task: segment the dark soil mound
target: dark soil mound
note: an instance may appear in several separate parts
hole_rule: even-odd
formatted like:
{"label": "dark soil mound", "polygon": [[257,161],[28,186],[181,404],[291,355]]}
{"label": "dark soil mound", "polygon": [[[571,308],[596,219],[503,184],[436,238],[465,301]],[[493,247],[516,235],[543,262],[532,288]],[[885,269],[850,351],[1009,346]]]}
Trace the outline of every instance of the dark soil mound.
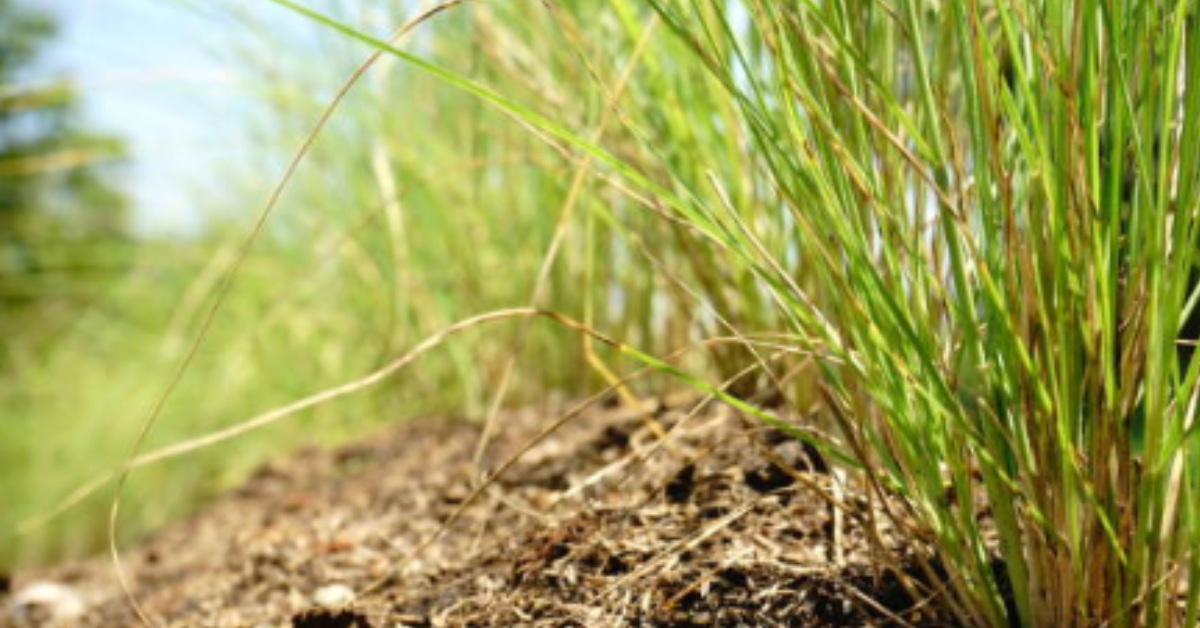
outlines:
{"label": "dark soil mound", "polygon": [[[659,402],[647,413],[605,407],[586,411],[531,448],[472,501],[481,474],[471,462],[480,430],[461,421],[416,422],[393,428],[355,445],[331,451],[306,451],[287,464],[267,466],[241,487],[192,520],[172,527],[124,557],[138,599],[148,615],[164,626],[246,627],[545,626],[941,626],[928,600],[916,602],[867,542],[873,535],[893,559],[904,549],[882,522],[868,536],[852,517],[838,517],[816,490],[838,494],[823,463],[797,443],[757,427],[719,406],[693,411],[693,402]],[[0,596],[0,628],[35,625],[110,627],[141,625],[116,586],[109,563],[98,561],[16,577],[7,602]],[[504,414],[484,466],[495,471],[554,421],[561,407]],[[84,602],[82,616],[45,620],[50,611],[13,601],[36,580],[63,584]],[[457,511],[462,515],[428,546],[422,545]],[[863,499],[845,499],[863,511]]]}

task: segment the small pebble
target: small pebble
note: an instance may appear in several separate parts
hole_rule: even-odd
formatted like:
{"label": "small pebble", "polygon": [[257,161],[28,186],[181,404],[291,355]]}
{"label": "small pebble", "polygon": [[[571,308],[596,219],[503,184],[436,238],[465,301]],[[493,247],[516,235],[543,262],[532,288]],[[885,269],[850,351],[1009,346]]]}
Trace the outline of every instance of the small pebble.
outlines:
{"label": "small pebble", "polygon": [[60,583],[47,581],[38,581],[25,586],[14,594],[8,606],[8,612],[16,618],[21,620],[52,621],[56,623],[65,622],[80,618],[86,611],[86,603],[83,597],[76,589]]}
{"label": "small pebble", "polygon": [[354,601],[355,597],[354,591],[345,585],[337,584],[322,587],[313,594],[313,600],[314,604],[322,608],[333,609],[347,606]]}

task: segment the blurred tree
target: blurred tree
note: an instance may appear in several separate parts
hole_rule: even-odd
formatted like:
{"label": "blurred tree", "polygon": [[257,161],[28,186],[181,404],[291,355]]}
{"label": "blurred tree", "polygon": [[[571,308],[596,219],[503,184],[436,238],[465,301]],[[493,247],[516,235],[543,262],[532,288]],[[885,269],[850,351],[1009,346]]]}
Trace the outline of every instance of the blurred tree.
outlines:
{"label": "blurred tree", "polygon": [[127,249],[127,202],[110,182],[124,145],[115,138],[87,132],[81,127],[75,92],[66,81],[23,88],[44,47],[57,32],[51,16],[13,0],[0,0],[0,369],[8,362],[14,346],[52,336],[56,327],[69,321],[88,300],[102,291],[104,284],[122,264],[120,251]]}

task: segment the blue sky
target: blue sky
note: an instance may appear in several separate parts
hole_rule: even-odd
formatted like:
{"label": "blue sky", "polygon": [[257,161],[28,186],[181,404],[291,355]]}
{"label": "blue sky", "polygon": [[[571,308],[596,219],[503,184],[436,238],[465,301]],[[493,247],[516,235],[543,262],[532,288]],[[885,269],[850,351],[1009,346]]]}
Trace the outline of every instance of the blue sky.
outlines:
{"label": "blue sky", "polygon": [[143,232],[186,233],[194,228],[202,211],[194,202],[196,188],[216,183],[204,171],[237,143],[228,141],[236,132],[235,111],[241,96],[235,86],[236,74],[211,54],[222,20],[182,0],[20,0],[54,14],[60,25],[59,37],[48,45],[34,81],[52,81],[68,75],[78,86],[89,126],[125,137],[132,157],[125,182],[134,202],[136,227]]}
{"label": "blue sky", "polygon": [[[60,36],[49,44],[34,82],[71,78],[78,88],[89,127],[125,137],[131,154],[125,182],[134,205],[135,226],[144,233],[192,233],[209,209],[202,206],[205,190],[222,190],[222,176],[242,158],[248,141],[247,112],[257,111],[256,92],[243,82],[248,78],[228,48],[259,32],[248,29],[270,29],[262,34],[278,41],[300,42],[317,32],[308,21],[266,0],[16,0],[49,12],[59,21]],[[394,25],[380,10],[390,13],[411,9],[415,1],[307,0],[309,6],[334,12],[364,28],[386,32]],[[256,210],[273,182],[267,175],[261,197],[246,199],[247,211]],[[245,208],[225,208],[222,213],[237,213]]]}

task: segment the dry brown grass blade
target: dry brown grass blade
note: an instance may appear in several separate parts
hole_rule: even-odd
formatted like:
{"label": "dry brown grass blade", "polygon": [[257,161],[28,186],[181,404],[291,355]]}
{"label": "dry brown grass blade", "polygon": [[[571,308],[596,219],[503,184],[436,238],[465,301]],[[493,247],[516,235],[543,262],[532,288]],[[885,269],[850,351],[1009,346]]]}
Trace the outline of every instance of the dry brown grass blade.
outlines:
{"label": "dry brown grass blade", "polygon": [[718,533],[749,513],[756,507],[765,500],[765,496],[750,501],[727,515],[718,519],[696,534],[678,541],[656,555],[649,561],[637,569],[623,576],[598,595],[605,598],[618,592],[628,584],[653,572],[672,557],[694,548]]}
{"label": "dry brown grass blade", "polygon": [[438,528],[410,550],[408,554],[389,568],[385,574],[363,588],[358,594],[357,599],[363,599],[379,592],[395,580],[398,574],[402,574],[408,566],[442,538],[445,534],[482,496],[495,482],[520,461],[523,456],[593,405],[613,393],[620,386],[650,371],[650,367],[642,367],[616,384],[611,385],[578,403],[551,423],[521,446],[515,453],[507,458],[496,470],[488,474],[457,506],[446,518]]}
{"label": "dry brown grass blade", "polygon": [[[442,537],[483,494],[529,452],[587,409],[653,369],[648,365],[637,369],[605,387],[599,392],[581,401],[550,423],[537,434],[527,441],[498,467],[481,480],[447,517],[437,529],[419,543],[402,559],[385,573],[358,593],[358,600],[379,592],[389,584],[411,564]],[[606,344],[620,346],[616,342],[576,321],[555,315],[560,323]],[[671,352],[666,360],[671,361],[698,345],[690,345]],[[719,338],[702,341],[699,347],[715,342],[726,342],[730,341],[745,342],[744,338]],[[732,384],[740,375],[724,383],[723,388]],[[694,411],[698,412],[705,402],[701,402]],[[656,443],[656,447],[662,446],[661,440]],[[707,399],[711,401],[711,394]]]}
{"label": "dry brown grass blade", "polygon": [[[520,318],[540,317],[548,319],[568,329],[588,335],[605,344],[618,345],[615,341],[577,321],[553,312],[526,308],[517,308],[490,312],[462,320],[425,339],[400,357],[366,376],[317,393],[261,414],[221,430],[148,453],[127,462],[119,472],[94,481],[71,494],[80,500],[115,478],[127,477],[131,470],[197,451],[235,438],[278,422],[300,412],[364,390],[385,381],[429,351],[439,346],[452,336],[486,324]],[[609,388],[585,402],[553,424],[503,465],[463,503],[462,507],[451,516],[441,530],[413,551],[413,558],[438,539],[445,527],[451,525],[499,475],[516,463],[526,451],[536,445],[590,405],[612,391],[613,387]],[[145,622],[150,618],[139,605],[134,609]],[[652,367],[644,367],[626,380],[648,371]],[[131,589],[125,588],[126,596],[132,596]],[[139,604],[133,598],[130,604]]]}
{"label": "dry brown grass blade", "polygon": [[[428,337],[412,349],[383,367],[361,378],[322,391],[271,410],[217,431],[142,454],[126,462],[123,468],[137,469],[197,451],[238,437],[265,427],[300,412],[367,389],[391,377],[408,365],[452,336],[479,326],[508,319],[541,316],[556,317],[556,315],[527,308],[494,311],[459,321]],[[93,495],[104,486],[116,479],[119,472],[113,472],[96,478],[78,487],[50,511],[34,519],[21,523],[19,532],[24,534],[44,525]]]}
{"label": "dry brown grass blade", "polygon": [[[108,520],[108,549],[121,590],[141,623],[149,627],[154,624],[134,596],[123,568],[117,543],[117,536],[122,492],[146,439],[161,416],[166,405],[198,354],[235,283],[235,279],[254,245],[260,237],[286,189],[323,130],[349,92],[366,72],[384,55],[384,51],[378,49],[353,71],[321,114],[291,159],[256,219],[250,231],[237,250],[230,268],[217,286],[214,301],[202,319],[196,335],[145,419],[128,456],[118,473]],[[404,24],[389,37],[389,42],[397,42],[418,26],[440,13],[470,0],[446,0],[418,15]]]}
{"label": "dry brown grass blade", "polygon": [[[577,495],[589,486],[618,471],[624,471],[615,486],[620,487],[637,474],[644,465],[664,448],[670,447],[672,438],[679,434],[685,426],[715,400],[716,396],[711,393],[702,396],[691,404],[691,408],[670,428],[661,432],[655,431],[656,439],[653,444],[644,450],[632,451],[624,457],[605,467],[573,486],[551,502],[548,510],[552,510],[564,501]],[[725,391],[750,374],[769,367],[767,362],[787,355],[799,353],[795,348],[775,345],[768,345],[775,350],[760,363],[749,365],[719,384],[718,390]],[[718,344],[737,344],[745,346],[754,346],[754,341],[747,340],[744,336],[711,338],[704,341],[703,346]],[[662,427],[656,422],[648,425]]]}
{"label": "dry brown grass blade", "polygon": [[[322,391],[273,409],[209,434],[170,445],[141,455],[125,464],[132,469],[141,468],[201,450],[266,427],[301,412],[365,390],[388,379],[429,351],[437,347],[453,336],[482,325],[518,318],[539,317],[550,318],[571,329],[585,330],[581,323],[554,313],[527,308],[516,308],[489,312],[457,322],[432,335],[383,367],[365,376]],[[22,522],[20,530],[24,533],[43,525],[95,494],[100,489],[117,478],[118,472],[113,472],[96,478],[78,487],[51,511],[33,520]],[[586,333],[609,343],[615,342],[597,332],[588,329]]]}
{"label": "dry brown grass blade", "polygon": [[[578,200],[593,164],[594,158],[588,153],[577,163],[567,194],[560,209],[551,240],[543,257],[528,304],[532,307],[538,307],[544,297],[545,290],[560,249],[578,205]],[[528,337],[528,328],[523,326],[517,332],[512,353],[502,369],[498,385],[490,403],[473,462],[478,468],[495,429],[495,422],[509,390],[517,358],[523,351]],[[657,13],[651,20],[612,89],[597,125],[589,139],[590,144],[598,144],[608,130],[623,94],[646,49],[658,20]],[[597,370],[608,383],[612,384],[616,382],[615,376],[599,360],[591,349],[591,344],[585,341],[585,354],[590,365]],[[625,387],[617,387],[617,391],[627,403],[637,404]],[[593,72],[596,82],[604,85]]]}

